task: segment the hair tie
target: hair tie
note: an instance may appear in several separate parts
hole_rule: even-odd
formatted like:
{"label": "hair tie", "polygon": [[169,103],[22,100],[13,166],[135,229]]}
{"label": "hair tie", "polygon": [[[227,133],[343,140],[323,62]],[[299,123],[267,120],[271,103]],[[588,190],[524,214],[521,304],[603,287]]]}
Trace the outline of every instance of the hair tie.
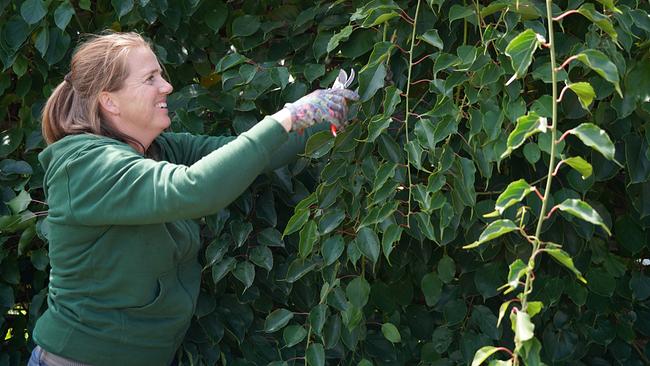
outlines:
{"label": "hair tie", "polygon": [[64,77],[64,81],[65,81],[71,84],[72,86],[71,76],[71,72],[67,73]]}

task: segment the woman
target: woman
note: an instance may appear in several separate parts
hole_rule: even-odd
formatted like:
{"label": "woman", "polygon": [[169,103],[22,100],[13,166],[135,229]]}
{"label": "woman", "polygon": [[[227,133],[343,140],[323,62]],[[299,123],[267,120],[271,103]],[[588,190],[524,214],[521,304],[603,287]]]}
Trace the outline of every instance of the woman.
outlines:
{"label": "woman", "polygon": [[[43,112],[43,133],[49,146],[38,156],[45,170],[44,187],[48,201],[49,248],[51,267],[47,310],[37,322],[33,334],[36,345],[28,365],[170,365],[188,327],[198,298],[201,268],[198,262],[199,228],[193,219],[214,213],[236,199],[260,173],[289,162],[304,148],[304,140],[312,130],[346,123],[347,101],[359,99],[355,92],[344,89],[317,90],[263,120],[237,138],[197,136],[162,132],[170,125],[166,101],[173,88],[163,77],[161,67],[149,44],[135,33],[114,33],[95,37],[81,45],[73,55],[70,72],[49,98]],[[289,130],[302,130],[318,122],[326,122],[307,130],[306,135],[288,134]]]}

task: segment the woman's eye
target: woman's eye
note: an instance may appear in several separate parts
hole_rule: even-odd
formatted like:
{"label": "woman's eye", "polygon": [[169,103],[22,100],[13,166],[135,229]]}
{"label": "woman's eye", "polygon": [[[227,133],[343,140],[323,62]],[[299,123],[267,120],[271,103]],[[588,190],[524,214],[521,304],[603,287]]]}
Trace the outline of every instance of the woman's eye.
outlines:
{"label": "woman's eye", "polygon": [[152,76],[147,77],[146,82],[149,83],[153,82],[154,78],[153,74]]}

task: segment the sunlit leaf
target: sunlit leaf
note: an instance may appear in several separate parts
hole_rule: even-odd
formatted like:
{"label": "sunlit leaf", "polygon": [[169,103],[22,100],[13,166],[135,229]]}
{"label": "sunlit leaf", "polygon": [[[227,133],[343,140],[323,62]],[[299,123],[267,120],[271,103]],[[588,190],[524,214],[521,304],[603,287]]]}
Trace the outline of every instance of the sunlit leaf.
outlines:
{"label": "sunlit leaf", "polygon": [[301,258],[305,258],[311,254],[313,247],[315,243],[318,238],[318,234],[317,225],[313,220],[309,220],[304,227],[300,231],[299,251],[299,255]]}
{"label": "sunlit leaf", "polygon": [[576,157],[571,157],[563,160],[563,162],[571,167],[580,173],[583,179],[585,179],[592,175],[593,170],[592,165],[579,156],[574,156]]}
{"label": "sunlit leaf", "polygon": [[538,115],[536,112],[532,111],[525,115],[517,118],[515,129],[509,134],[507,141],[507,148],[500,158],[502,159],[508,156],[516,149],[524,143],[526,139],[540,132],[546,132],[547,128],[547,119]]}
{"label": "sunlit leaf", "polygon": [[463,247],[463,249],[468,249],[475,248],[489,241],[506,234],[519,229],[511,220],[505,219],[501,219],[493,222],[489,224],[487,228],[482,232],[478,240],[470,244]]}
{"label": "sunlit leaf", "polygon": [[386,339],[392,343],[400,343],[401,341],[401,336],[399,331],[396,326],[391,323],[383,323],[381,329],[382,333]]}
{"label": "sunlit leaf", "polygon": [[621,97],[623,97],[619,82],[619,74],[616,65],[612,62],[609,59],[605,54],[600,51],[593,49],[589,49],[579,53],[576,57],[576,59],[583,63],[601,76],[606,80],[614,85],[616,90]]}
{"label": "sunlit leaf", "polygon": [[489,346],[484,346],[477,350],[472,361],[471,366],[478,366],[480,365],[490,357],[490,356],[499,351],[499,347]]}
{"label": "sunlit leaf", "polygon": [[282,235],[284,236],[289,235],[301,229],[306,222],[308,221],[310,212],[308,208],[296,210],[292,217],[290,218],[284,231]]}
{"label": "sunlit leaf", "polygon": [[610,19],[606,16],[596,10],[594,4],[590,3],[587,3],[580,6],[578,12],[584,16],[606,33],[611,37],[614,42],[617,42],[618,35]]}
{"label": "sunlit leaf", "polygon": [[561,249],[557,248],[545,248],[543,250],[554,258],[558,262],[566,267],[574,273],[579,280],[586,284],[587,282],[581,273],[575,266],[573,260],[568,253]]}
{"label": "sunlit leaf", "polygon": [[580,82],[576,83],[568,84],[568,88],[574,92],[578,97],[579,101],[583,108],[587,110],[596,96],[596,94],[592,86],[587,82]]}
{"label": "sunlit leaf", "polygon": [[433,46],[441,50],[445,47],[444,46],[443,42],[438,33],[438,29],[433,29],[426,32],[418,37],[419,38]]}
{"label": "sunlit leaf", "polygon": [[535,51],[543,41],[543,37],[539,35],[531,29],[527,29],[512,39],[506,48],[505,53],[511,58],[512,66],[515,72],[514,76],[505,84],[507,85],[516,79],[524,76],[532,61],[533,55]]}
{"label": "sunlit leaf", "polygon": [[615,147],[608,135],[605,131],[601,129],[593,123],[583,123],[578,126],[568,131],[567,132],[576,136],[586,145],[601,153],[603,156],[609,160],[614,160]]}
{"label": "sunlit leaf", "polygon": [[[513,326],[513,330],[515,333],[515,342],[524,342],[534,337],[534,330],[535,326],[531,321],[530,316],[528,313],[522,310],[519,310],[514,317]],[[511,315],[511,320],[513,318]]]}
{"label": "sunlit leaf", "polygon": [[519,285],[520,280],[529,270],[528,265],[518,258],[513,262],[509,265],[508,281],[508,285],[512,290],[516,289]]}
{"label": "sunlit leaf", "polygon": [[499,196],[496,201],[495,210],[501,215],[509,207],[517,203],[522,201],[528,194],[534,191],[533,187],[532,187],[523,179],[521,179],[510,183],[506,188]]}
{"label": "sunlit leaf", "polygon": [[605,224],[601,217],[590,205],[583,201],[578,199],[567,199],[560,204],[556,206],[559,210],[570,214],[583,220],[602,227],[605,232],[609,235],[611,235],[609,228]]}

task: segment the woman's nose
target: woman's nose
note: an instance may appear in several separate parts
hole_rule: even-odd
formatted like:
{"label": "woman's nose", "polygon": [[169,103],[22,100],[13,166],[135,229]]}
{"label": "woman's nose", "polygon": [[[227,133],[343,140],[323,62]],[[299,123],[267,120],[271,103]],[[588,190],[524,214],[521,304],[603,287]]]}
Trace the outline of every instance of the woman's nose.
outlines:
{"label": "woman's nose", "polygon": [[173,86],[167,81],[163,79],[163,82],[160,88],[160,91],[164,94],[171,94],[171,93],[173,90]]}

